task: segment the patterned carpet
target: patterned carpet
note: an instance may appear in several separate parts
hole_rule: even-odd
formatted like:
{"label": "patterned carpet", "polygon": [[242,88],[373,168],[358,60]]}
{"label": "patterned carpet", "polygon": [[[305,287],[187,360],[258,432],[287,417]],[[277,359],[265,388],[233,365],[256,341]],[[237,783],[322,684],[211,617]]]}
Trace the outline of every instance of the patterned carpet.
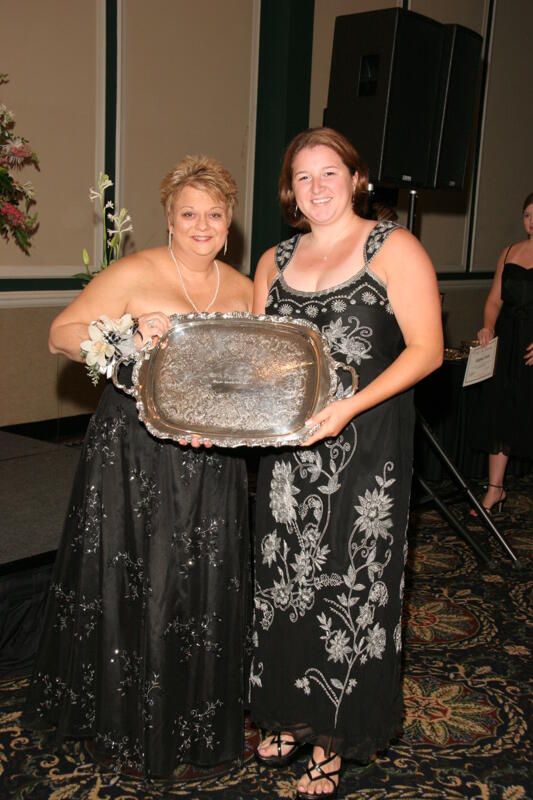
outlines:
{"label": "patterned carpet", "polygon": [[[497,569],[480,568],[470,547],[454,536],[437,512],[425,509],[413,513],[410,531],[410,552],[405,622],[404,735],[374,761],[364,766],[349,764],[342,777],[340,797],[367,800],[451,799],[524,800],[533,798],[533,749],[531,735],[533,677],[531,671],[533,620],[533,475],[508,482],[508,507],[499,527],[524,564],[522,571],[513,569],[497,543],[480,528],[472,527],[482,546],[490,548]],[[146,784],[132,776],[116,774],[94,763],[85,745],[77,741],[58,746],[51,736],[22,729],[19,720],[27,679],[20,677],[0,681],[0,797],[21,799],[30,798],[108,800],[179,798],[220,798],[224,800],[243,800],[294,797],[295,782],[305,766],[306,754],[282,770],[270,770],[257,764],[250,754],[257,734],[248,730],[249,753],[242,768],[207,778],[200,776],[188,781]],[[460,504],[455,509],[464,514],[465,506]]]}

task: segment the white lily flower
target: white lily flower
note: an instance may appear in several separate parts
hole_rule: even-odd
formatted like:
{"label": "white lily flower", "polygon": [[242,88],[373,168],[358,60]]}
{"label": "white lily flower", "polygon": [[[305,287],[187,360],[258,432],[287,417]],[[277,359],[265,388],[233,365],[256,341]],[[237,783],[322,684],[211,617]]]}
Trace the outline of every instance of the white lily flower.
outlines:
{"label": "white lily flower", "polygon": [[127,313],[117,320],[112,319],[106,315],[101,315],[98,321],[100,324],[99,331],[103,333],[116,333],[124,336],[129,334],[133,325],[133,319],[131,314]]}
{"label": "white lily flower", "polygon": [[109,360],[114,358],[115,352],[115,347],[108,343],[103,337],[100,339],[88,340],[81,343],[81,348],[85,355],[85,360],[88,367],[98,366],[100,372],[103,373],[107,370]]}

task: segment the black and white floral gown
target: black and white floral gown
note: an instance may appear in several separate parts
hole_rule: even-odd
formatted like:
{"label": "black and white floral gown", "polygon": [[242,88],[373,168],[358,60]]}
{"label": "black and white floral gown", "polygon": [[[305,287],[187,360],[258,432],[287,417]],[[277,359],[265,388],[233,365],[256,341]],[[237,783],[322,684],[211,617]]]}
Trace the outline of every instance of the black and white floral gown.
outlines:
{"label": "black and white floral gown", "polygon": [[[252,719],[264,729],[291,731],[299,741],[312,742],[355,759],[366,759],[400,732],[403,708],[400,682],[401,660],[401,619],[409,496],[411,487],[414,414],[411,391],[407,391],[357,416],[338,436],[309,447],[272,452],[262,458],[258,476],[255,562],[255,604],[254,649],[249,687]],[[269,291],[266,312],[314,321],[327,339],[334,358],[356,368],[362,389],[392,363],[404,347],[402,335],[389,302],[385,285],[372,271],[372,260],[397,226],[389,222],[377,222],[364,245],[365,264],[352,278],[333,288],[308,293],[290,288],[282,274],[298,245],[299,235],[278,245],[275,256],[279,272]]]}
{"label": "black and white floral gown", "polygon": [[205,766],[243,758],[245,681],[243,657],[247,618],[248,524],[246,467],[242,459],[230,451],[185,448],[152,437],[138,419],[134,400],[109,384],[89,425],[76,476],[50,593],[44,629],[24,715],[28,723],[56,727],[60,736],[93,738],[96,753],[110,759],[117,768],[130,767],[153,777],[166,775],[185,762]]}

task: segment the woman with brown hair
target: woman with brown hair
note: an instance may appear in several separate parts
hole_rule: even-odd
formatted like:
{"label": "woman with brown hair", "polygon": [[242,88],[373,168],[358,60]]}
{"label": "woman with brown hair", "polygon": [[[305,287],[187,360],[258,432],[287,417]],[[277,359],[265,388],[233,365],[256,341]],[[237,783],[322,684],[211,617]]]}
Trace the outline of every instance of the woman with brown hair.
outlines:
{"label": "woman with brown hair", "polygon": [[304,447],[275,452],[262,458],[258,476],[255,560],[255,647],[250,677],[250,702],[253,721],[272,732],[258,748],[257,759],[268,765],[286,764],[303,744],[313,745],[310,763],[298,782],[297,798],[336,797],[342,758],[367,759],[400,732],[402,718],[401,673],[401,614],[412,457],[414,415],[411,386],[441,364],[443,350],[440,302],[435,273],[427,254],[411,234],[392,222],[366,220],[359,212],[366,196],[367,170],[357,152],[343,136],[325,127],[305,131],[294,138],[286,151],[279,184],[280,203],[288,221],[303,232],[267,251],[260,259],[255,279],[254,312],[288,316],[315,322],[327,340],[333,357],[357,369],[360,389],[352,398],[343,396],[342,386],[335,401],[309,421],[310,435]]}
{"label": "woman with brown hair", "polygon": [[[56,562],[42,638],[26,706],[26,720],[41,727],[57,726],[58,736],[90,739],[95,754],[117,769],[128,769],[152,777],[166,776],[185,763],[206,766],[242,759],[244,742],[243,695],[247,572],[247,499],[245,463],[233,452],[192,448],[153,438],[138,418],[134,399],[108,384],[87,431]],[[225,243],[237,194],[235,181],[218,161],[202,156],[188,156],[164,178],[160,192],[169,234],[168,244],[126,256],[100,273],[52,323],[49,349],[79,362],[85,349],[87,362],[104,371],[107,345],[137,349],[167,332],[174,314],[195,311],[250,311],[253,283],[217,257]],[[121,366],[120,383],[130,384],[132,367]],[[106,339],[98,338],[99,325],[107,326]]]}

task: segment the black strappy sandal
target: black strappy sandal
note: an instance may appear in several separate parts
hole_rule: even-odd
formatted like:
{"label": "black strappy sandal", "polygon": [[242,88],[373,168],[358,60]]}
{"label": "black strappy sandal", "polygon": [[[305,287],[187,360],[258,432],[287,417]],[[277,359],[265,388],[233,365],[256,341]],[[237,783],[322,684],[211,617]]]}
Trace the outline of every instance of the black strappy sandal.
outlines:
{"label": "black strappy sandal", "polygon": [[[290,763],[302,745],[293,739],[282,739],[282,731],[271,735],[271,740],[270,744],[275,744],[277,747],[277,755],[263,756],[256,748],[255,753],[256,759],[263,764],[271,766],[284,766]],[[283,755],[282,750],[282,746],[291,746],[291,749]]]}
{"label": "black strappy sandal", "polygon": [[[305,773],[309,778],[311,783],[322,779],[326,779],[333,785],[334,789],[331,793],[311,794],[307,792],[303,792],[297,791],[296,800],[317,800],[318,797],[320,800],[333,799],[337,798],[338,789],[338,785],[333,779],[334,776],[340,776],[342,768],[342,761],[339,769],[328,773],[323,770],[323,767],[338,757],[338,754],[333,754],[322,761],[318,762],[311,756],[312,765],[307,767]],[[318,771],[319,775],[315,777],[312,776],[313,771]]]}
{"label": "black strappy sandal", "polygon": [[[489,516],[491,516],[496,513],[503,514],[503,508],[507,498],[507,494],[503,485],[498,485],[489,483],[483,488],[492,487],[500,490],[499,497],[490,507],[488,507],[482,504],[482,507]],[[469,516],[473,518],[478,518],[479,515],[476,509],[470,509]],[[496,507],[496,511],[492,510]]]}

